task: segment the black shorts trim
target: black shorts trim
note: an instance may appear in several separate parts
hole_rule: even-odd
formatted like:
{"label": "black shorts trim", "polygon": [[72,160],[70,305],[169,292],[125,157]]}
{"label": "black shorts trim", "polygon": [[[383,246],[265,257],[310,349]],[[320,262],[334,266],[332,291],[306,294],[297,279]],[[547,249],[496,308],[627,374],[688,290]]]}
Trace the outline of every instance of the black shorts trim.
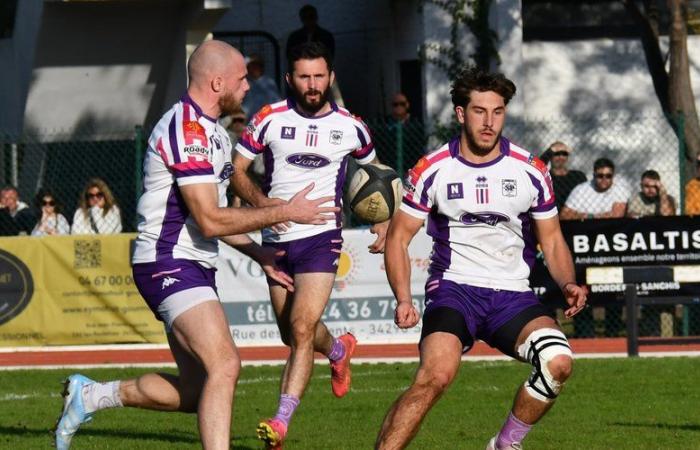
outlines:
{"label": "black shorts trim", "polygon": [[474,340],[469,331],[466,323],[461,313],[455,309],[448,307],[437,307],[429,311],[424,315],[422,329],[419,344],[430,334],[437,332],[444,332],[452,334],[459,338],[465,351],[469,349],[473,346]]}
{"label": "black shorts trim", "polygon": [[529,307],[523,310],[493,333],[489,343],[492,347],[496,348],[505,354],[515,358],[517,357],[515,346],[519,335],[523,328],[532,320],[544,316],[555,318],[554,312],[541,304],[537,304]]}

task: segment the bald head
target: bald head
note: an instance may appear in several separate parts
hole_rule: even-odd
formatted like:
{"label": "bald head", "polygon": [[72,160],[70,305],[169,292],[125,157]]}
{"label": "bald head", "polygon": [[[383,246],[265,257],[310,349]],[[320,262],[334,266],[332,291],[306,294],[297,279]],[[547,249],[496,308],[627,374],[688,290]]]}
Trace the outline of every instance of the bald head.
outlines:
{"label": "bald head", "polygon": [[249,88],[246,78],[247,71],[244,59],[240,52],[225,42],[214,40],[208,40],[197,47],[190,57],[187,68],[189,79],[188,94],[212,117],[229,114],[239,106]]}
{"label": "bald head", "polygon": [[203,43],[197,47],[190,57],[188,64],[188,75],[190,84],[205,84],[210,82],[213,78],[245,68],[245,62],[243,57],[240,52],[230,45],[222,41],[214,40],[210,40]]}

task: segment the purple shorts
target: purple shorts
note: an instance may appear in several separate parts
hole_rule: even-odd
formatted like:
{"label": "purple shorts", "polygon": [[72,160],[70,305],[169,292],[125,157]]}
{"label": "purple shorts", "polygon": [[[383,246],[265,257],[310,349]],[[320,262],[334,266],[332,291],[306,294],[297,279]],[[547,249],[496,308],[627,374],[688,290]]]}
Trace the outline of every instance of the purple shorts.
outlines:
{"label": "purple shorts", "polygon": [[[262,242],[264,246],[286,251],[284,255],[276,259],[276,263],[281,270],[293,278],[295,274],[304,273],[336,273],[341,252],[343,240],[340,229],[334,229],[313,236],[285,242]],[[267,281],[270,286],[279,285],[268,277]]]}
{"label": "purple shorts", "polygon": [[464,352],[469,351],[475,339],[479,339],[507,354],[513,355],[515,341],[519,332],[525,324],[534,318],[551,314],[541,303],[531,290],[520,292],[472,286],[442,279],[431,279],[426,284],[424,323],[422,339],[432,332],[439,331],[449,332],[458,336],[463,344]]}
{"label": "purple shorts", "polygon": [[218,299],[215,281],[215,275],[216,269],[204,267],[196,261],[183,259],[170,259],[172,260],[134,264],[132,270],[135,284],[139,291],[158,320],[165,322],[169,330],[177,316],[188,309],[205,301]]}

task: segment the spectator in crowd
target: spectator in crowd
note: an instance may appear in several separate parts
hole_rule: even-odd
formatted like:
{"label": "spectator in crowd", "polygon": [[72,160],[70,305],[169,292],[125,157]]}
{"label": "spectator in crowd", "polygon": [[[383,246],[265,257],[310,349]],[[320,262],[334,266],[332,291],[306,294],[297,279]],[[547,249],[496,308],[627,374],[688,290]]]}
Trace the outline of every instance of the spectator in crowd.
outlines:
{"label": "spectator in crowd", "polygon": [[38,218],[38,213],[29,208],[27,204],[19,199],[19,194],[17,188],[11,185],[8,185],[0,191],[0,208],[5,209],[6,213],[10,218],[12,223],[5,218],[2,222],[3,229],[2,233],[6,235],[29,234],[33,228]]}
{"label": "spectator in crowd", "polygon": [[277,102],[281,99],[276,83],[273,79],[265,75],[265,68],[264,61],[261,56],[254,54],[248,58],[247,66],[248,76],[248,81],[250,89],[243,101],[243,107],[249,119],[264,106],[270,104]]}
{"label": "spectator in crowd", "polygon": [[[407,168],[413,167],[425,152],[425,135],[422,122],[410,114],[410,103],[405,94],[398,92],[391,99],[391,114],[386,118],[386,128],[375,127],[371,130],[375,136],[378,157],[385,164],[390,166],[401,173]],[[399,157],[401,155],[401,163]]]}
{"label": "spectator in crowd", "polygon": [[330,53],[331,60],[333,60],[335,52],[335,41],[332,33],[322,28],[318,24],[318,12],[314,6],[308,4],[301,7],[299,11],[299,17],[303,26],[299,29],[292,32],[287,41],[286,48],[286,52],[287,58],[292,49],[298,45],[309,42],[320,42],[327,48]]}
{"label": "spectator in crowd", "polygon": [[556,202],[558,210],[561,211],[564,206],[569,195],[576,186],[587,181],[585,174],[577,170],[570,170],[567,166],[572,149],[567,145],[560,141],[554,141],[541,156],[542,161],[550,165],[550,172],[552,179]]}
{"label": "spectator in crowd", "polygon": [[231,114],[221,119],[221,123],[226,129],[232,145],[235,146],[246,127],[248,120],[245,111],[239,107],[234,110]]}
{"label": "spectator in crowd", "polygon": [[13,217],[10,214],[7,208],[0,207],[0,236],[15,236],[19,234],[19,228]]}
{"label": "spectator in crowd", "polygon": [[594,163],[593,173],[594,179],[589,183],[581,183],[571,191],[560,214],[562,220],[590,219],[595,218],[617,218],[624,217],[627,201],[629,194],[622,184],[614,184],[615,168],[614,164],[609,158],[599,158]]}
{"label": "spectator in crowd", "polygon": [[88,182],[79,199],[79,206],[74,215],[71,234],[107,234],[120,233],[122,230],[122,221],[120,212],[113,195],[107,184],[101,178],[92,178]]}
{"label": "spectator in crowd", "polygon": [[687,183],[685,187],[685,206],[684,213],[687,215],[700,215],[700,154],[698,154],[695,161],[696,171],[696,176]]}
{"label": "spectator in crowd", "polygon": [[673,196],[668,194],[660,179],[658,172],[654,170],[646,170],[641,177],[641,191],[633,195],[628,201],[627,206],[626,216],[637,218],[647,216],[670,216],[675,215],[676,209],[676,202]]}
{"label": "spectator in crowd", "polygon": [[9,184],[0,191],[0,208],[6,208],[11,217],[14,218],[18,212],[28,208],[27,204],[19,199],[19,194],[17,188]]}
{"label": "spectator in crowd", "polygon": [[61,235],[66,235],[70,233],[70,224],[61,212],[62,206],[53,193],[49,189],[43,188],[37,192],[35,199],[35,207],[41,211],[41,216],[31,233],[32,236]]}

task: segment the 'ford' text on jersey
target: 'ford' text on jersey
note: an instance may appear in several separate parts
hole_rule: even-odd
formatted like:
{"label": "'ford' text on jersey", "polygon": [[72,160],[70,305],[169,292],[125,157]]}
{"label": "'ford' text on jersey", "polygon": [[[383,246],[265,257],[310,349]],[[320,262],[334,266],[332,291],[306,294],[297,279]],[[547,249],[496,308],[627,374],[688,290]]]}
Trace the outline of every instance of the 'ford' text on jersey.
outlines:
{"label": "'ford' text on jersey", "polygon": [[434,240],[430,270],[431,276],[475,286],[525,292],[529,287],[528,279],[537,252],[532,220],[543,220],[557,215],[550,175],[544,163],[523,149],[502,138],[499,143],[500,153],[496,159],[482,164],[470,163],[460,155],[460,139],[456,137],[434,152],[422,158],[408,173],[401,210],[417,218],[428,219],[427,232]]}
{"label": "'ford' text on jersey", "polygon": [[204,115],[200,107],[186,94],[163,116],[154,129],[149,139],[147,153],[144,160],[144,191],[138,202],[137,210],[139,234],[137,238],[133,258],[134,263],[156,262],[176,258],[196,260],[209,267],[215,267],[218,250],[218,239],[205,239],[181,196],[180,186],[202,183],[211,183],[217,185],[219,206],[227,206],[226,191],[233,168],[231,162],[232,144],[226,131],[214,118]]}
{"label": "'ford' text on jersey", "polygon": [[[263,192],[269,197],[287,200],[312,182],[316,185],[307,197],[314,198],[333,195],[335,206],[342,206],[342,194],[349,156],[355,157],[359,164],[367,164],[375,158],[374,146],[368,129],[364,123],[346,110],[331,102],[331,111],[323,116],[307,117],[298,111],[292,98],[283,101],[263,107],[254,117],[238,142],[236,150],[246,158],[253,159],[258,155],[263,155],[265,169]],[[290,241],[315,235],[341,226],[341,213],[337,213],[335,221],[329,221],[324,225],[294,224],[285,231],[278,233],[270,229],[263,230],[263,241]]]}

